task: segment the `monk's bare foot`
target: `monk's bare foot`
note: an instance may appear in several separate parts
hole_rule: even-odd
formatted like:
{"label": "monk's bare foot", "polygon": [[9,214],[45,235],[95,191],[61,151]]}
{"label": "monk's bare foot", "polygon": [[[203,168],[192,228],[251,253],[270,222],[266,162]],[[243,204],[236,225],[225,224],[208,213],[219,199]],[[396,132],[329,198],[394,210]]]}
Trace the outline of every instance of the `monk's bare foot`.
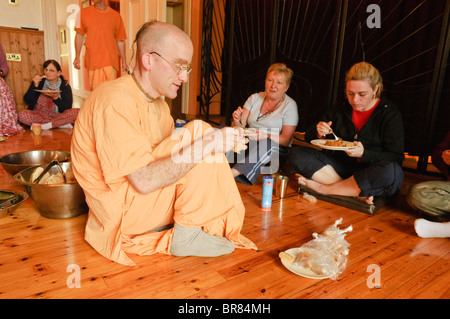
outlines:
{"label": "monk's bare foot", "polygon": [[325,191],[324,190],[324,185],[321,184],[312,180],[306,178],[302,176],[300,176],[298,180],[298,183],[301,185],[307,186],[309,188],[318,193],[326,195]]}

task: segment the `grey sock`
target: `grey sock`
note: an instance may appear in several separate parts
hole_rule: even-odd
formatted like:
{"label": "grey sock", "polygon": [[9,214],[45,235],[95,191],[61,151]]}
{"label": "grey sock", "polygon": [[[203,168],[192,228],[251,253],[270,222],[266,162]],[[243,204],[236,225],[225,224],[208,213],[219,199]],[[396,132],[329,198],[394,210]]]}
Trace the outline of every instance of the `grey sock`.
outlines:
{"label": "grey sock", "polygon": [[188,256],[211,257],[215,257],[233,252],[235,248],[235,245],[225,237],[215,236],[209,234],[205,232],[199,227],[185,227],[175,224],[173,236],[170,250],[173,256]]}

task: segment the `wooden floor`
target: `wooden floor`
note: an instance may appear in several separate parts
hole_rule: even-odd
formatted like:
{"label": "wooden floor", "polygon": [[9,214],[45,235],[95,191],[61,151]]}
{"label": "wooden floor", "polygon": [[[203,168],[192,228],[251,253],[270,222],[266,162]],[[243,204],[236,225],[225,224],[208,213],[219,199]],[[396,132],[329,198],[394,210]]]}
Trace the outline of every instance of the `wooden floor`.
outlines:
{"label": "wooden floor", "polygon": [[[0,219],[0,299],[17,298],[165,298],[169,299],[190,298],[238,299],[247,298],[287,299],[300,298],[432,298],[450,298],[450,239],[421,239],[414,233],[413,222],[417,217],[404,202],[404,196],[400,195],[396,203],[382,209],[372,216],[325,202],[310,203],[297,194],[295,181],[290,181],[288,197],[282,200],[274,200],[271,213],[260,211],[261,183],[251,187],[239,185],[246,208],[246,216],[242,233],[257,244],[259,250],[237,250],[232,254],[216,258],[176,257],[160,254],[144,257],[132,256],[138,265],[131,267],[123,266],[105,259],[90,247],[83,239],[87,215],[65,220],[52,220],[40,216],[30,198],[22,203],[13,214]],[[290,272],[282,264],[278,256],[280,251],[299,246],[312,239],[313,232],[321,232],[339,218],[343,218],[342,228],[352,224],[354,229],[346,238],[351,245],[346,269],[337,280],[326,279],[320,280],[301,277]],[[28,131],[0,143],[0,156],[19,151],[38,149],[70,151],[71,129],[53,129],[37,139]],[[0,167],[0,188],[22,189],[20,185],[15,185],[12,177]],[[420,180],[417,176],[408,175],[403,193],[408,186]],[[73,287],[79,277],[80,288]]]}

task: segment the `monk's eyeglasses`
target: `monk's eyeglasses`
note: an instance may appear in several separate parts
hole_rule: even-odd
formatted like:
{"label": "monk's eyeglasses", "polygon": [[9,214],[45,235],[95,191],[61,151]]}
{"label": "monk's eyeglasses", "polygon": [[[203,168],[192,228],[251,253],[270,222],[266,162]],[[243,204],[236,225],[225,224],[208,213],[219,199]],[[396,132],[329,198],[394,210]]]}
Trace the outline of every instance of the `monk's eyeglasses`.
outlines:
{"label": "monk's eyeglasses", "polygon": [[158,53],[154,51],[153,51],[148,54],[155,54],[157,55],[166,62],[177,70],[177,74],[179,75],[184,71],[188,72],[186,73],[189,74],[192,70],[192,69],[190,65],[184,66],[180,66],[174,63],[169,61],[163,57]]}

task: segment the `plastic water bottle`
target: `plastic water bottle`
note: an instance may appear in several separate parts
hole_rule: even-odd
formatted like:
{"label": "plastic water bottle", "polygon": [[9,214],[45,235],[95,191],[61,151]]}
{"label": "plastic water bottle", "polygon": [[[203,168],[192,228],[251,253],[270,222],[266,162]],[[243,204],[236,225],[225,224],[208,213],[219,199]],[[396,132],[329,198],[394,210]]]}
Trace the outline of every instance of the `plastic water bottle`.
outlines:
{"label": "plastic water bottle", "polygon": [[267,175],[263,177],[263,183],[262,194],[261,209],[264,211],[269,211],[271,210],[272,202],[273,186],[274,180],[272,176],[271,175]]}

